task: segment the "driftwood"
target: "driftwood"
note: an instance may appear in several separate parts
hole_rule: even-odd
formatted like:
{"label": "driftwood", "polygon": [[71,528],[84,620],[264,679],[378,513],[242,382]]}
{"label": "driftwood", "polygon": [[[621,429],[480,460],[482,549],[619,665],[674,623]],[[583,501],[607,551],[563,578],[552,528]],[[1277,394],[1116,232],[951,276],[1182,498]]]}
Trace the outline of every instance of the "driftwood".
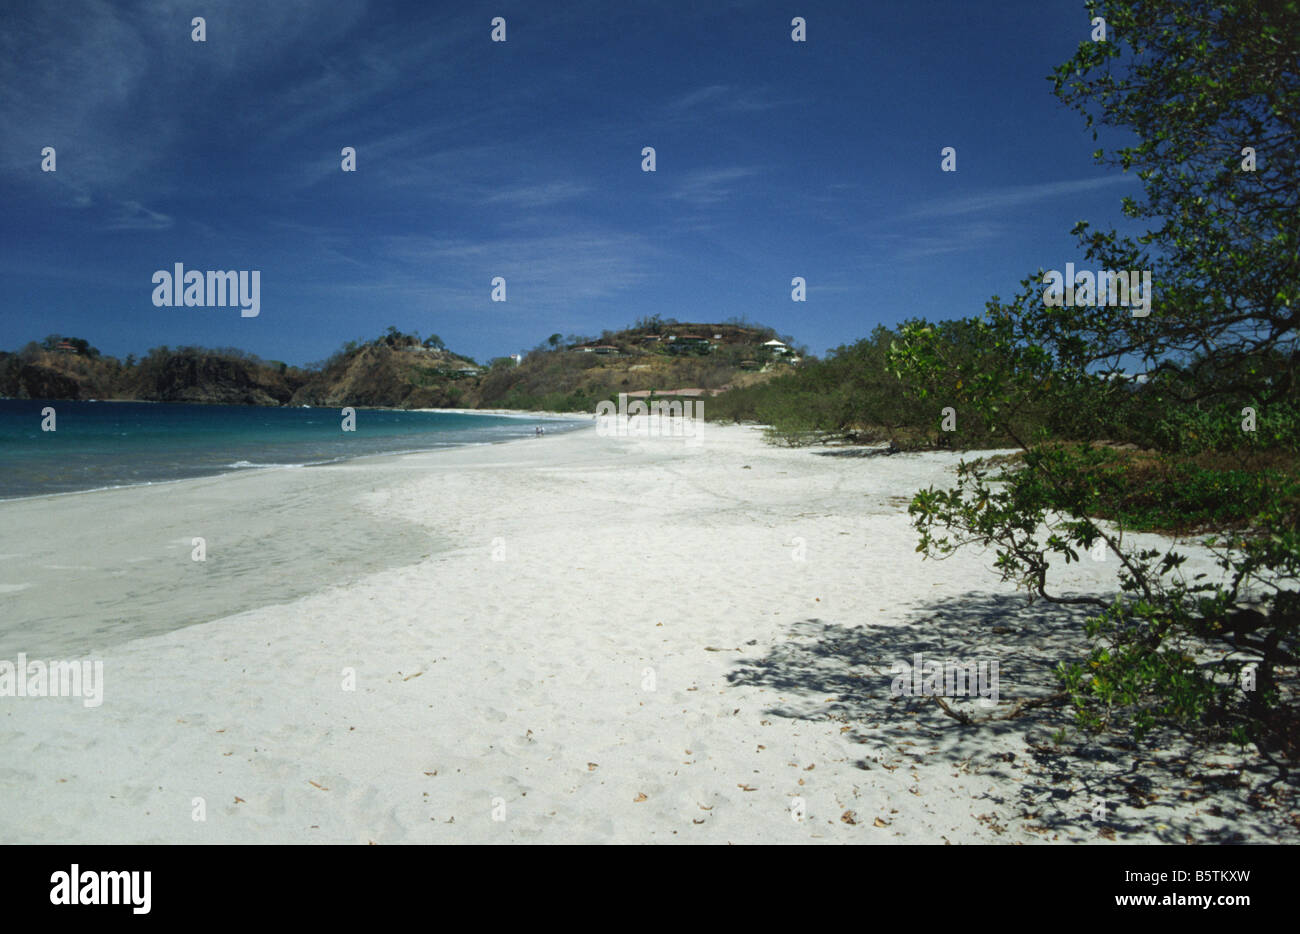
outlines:
{"label": "driftwood", "polygon": [[1065,700],[1068,695],[1064,692],[1058,692],[1053,694],[1037,698],[1017,700],[1005,714],[977,718],[951,707],[943,697],[935,695],[933,698],[944,713],[960,722],[963,726],[978,726],[990,722],[1010,720],[1019,716],[1026,711],[1038,707]]}

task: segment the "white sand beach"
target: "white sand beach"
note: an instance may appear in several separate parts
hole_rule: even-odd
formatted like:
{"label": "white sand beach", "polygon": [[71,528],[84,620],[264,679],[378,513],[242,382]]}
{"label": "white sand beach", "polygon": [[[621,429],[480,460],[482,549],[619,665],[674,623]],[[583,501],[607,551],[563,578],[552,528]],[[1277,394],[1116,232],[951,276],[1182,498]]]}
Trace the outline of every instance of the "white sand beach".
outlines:
{"label": "white sand beach", "polygon": [[[1292,841],[1300,837],[1292,803],[1249,794],[1268,777],[1231,748],[1192,754],[1172,739],[1154,751],[1080,739],[1065,716],[1048,711],[978,729],[963,727],[926,698],[890,697],[891,666],[914,655],[998,658],[1000,710],[1055,689],[1051,668],[1084,650],[1076,612],[1023,601],[973,551],[942,562],[922,560],[905,509],[914,490],[949,479],[958,455],[849,456],[855,452],[768,447],[754,428],[710,426],[698,448],[676,439],[616,439],[588,430],[503,444],[0,503],[0,657],[67,658],[70,651],[103,661],[103,704],[89,708],[78,698],[0,697],[0,841],[34,843],[1050,843]],[[1060,579],[1062,590],[1106,592],[1115,566],[1085,560]],[[208,561],[190,561],[190,535],[206,535]],[[211,593],[246,601],[230,615]],[[72,618],[78,606],[114,625]]]}

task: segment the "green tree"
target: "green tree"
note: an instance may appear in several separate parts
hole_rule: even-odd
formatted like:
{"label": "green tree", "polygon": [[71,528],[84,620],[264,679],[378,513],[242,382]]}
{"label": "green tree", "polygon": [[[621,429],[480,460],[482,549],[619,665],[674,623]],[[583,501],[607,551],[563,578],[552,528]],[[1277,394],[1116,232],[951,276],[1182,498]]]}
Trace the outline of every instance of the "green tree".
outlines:
{"label": "green tree", "polygon": [[659,314],[655,314],[650,316],[644,316],[636,320],[634,327],[638,330],[642,330],[655,335],[662,333],[665,323]]}
{"label": "green tree", "polygon": [[[973,336],[1006,365],[948,386],[944,401],[1016,439],[1025,452],[1021,467],[995,471],[977,463],[962,465],[956,488],[920,492],[909,507],[927,555],[944,555],[968,543],[994,547],[1000,573],[1044,599],[1093,605],[1097,612],[1087,626],[1095,648],[1085,663],[1061,666],[1060,674],[1082,724],[1094,730],[1126,721],[1139,735],[1160,720],[1188,726],[1231,725],[1236,738],[1267,745],[1279,720],[1276,668],[1296,664],[1300,601],[1300,486],[1293,472],[1261,495],[1245,524],[1212,526],[1206,542],[1221,562],[1221,580],[1184,577],[1185,557],[1173,548],[1135,549],[1120,524],[1100,521],[1106,507],[1097,479],[1114,465],[1114,453],[1092,445],[1046,445],[1044,431],[1026,431],[1014,418],[1028,406],[1069,414],[1071,434],[1085,440],[1107,437],[1116,410],[1134,413],[1147,445],[1173,450],[1195,441],[1197,421],[1174,414],[1192,410],[1220,419],[1246,401],[1266,419],[1292,418],[1297,404],[1296,381],[1300,228],[1300,17],[1295,0],[1121,0],[1089,3],[1090,14],[1107,20],[1108,42],[1085,42],[1053,75],[1056,95],[1086,115],[1087,124],[1131,130],[1133,142],[1095,158],[1139,175],[1144,198],[1123,200],[1123,213],[1151,225],[1136,239],[1078,224],[1074,231],[1094,270],[1151,270],[1155,296],[1147,317],[1114,306],[1045,306],[1043,271],[1025,278],[1015,300],[990,300],[984,317],[967,322]],[[1070,562],[1100,543],[1119,559],[1119,593],[1114,600],[1051,593],[1048,572],[1053,562]],[[925,395],[948,371],[939,331],[914,324],[903,328],[889,358],[899,374]],[[1127,380],[1099,379],[1098,373],[1141,370],[1150,382],[1137,392]],[[1240,674],[1252,670],[1255,690],[1243,691]],[[1216,641],[1230,654],[1206,654]]]}

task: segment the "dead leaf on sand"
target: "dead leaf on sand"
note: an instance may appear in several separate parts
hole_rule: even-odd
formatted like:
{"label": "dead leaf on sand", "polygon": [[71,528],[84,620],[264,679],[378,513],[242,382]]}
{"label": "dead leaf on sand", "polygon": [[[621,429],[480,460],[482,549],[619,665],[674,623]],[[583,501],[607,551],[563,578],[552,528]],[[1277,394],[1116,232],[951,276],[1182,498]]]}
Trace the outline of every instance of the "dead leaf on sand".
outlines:
{"label": "dead leaf on sand", "polygon": [[591,771],[595,770],[598,766],[598,764],[593,762],[588,762],[587,765],[588,770]]}
{"label": "dead leaf on sand", "polygon": [[308,783],[321,790],[325,791],[329,790],[328,788],[323,786],[312,780],[308,780]]}
{"label": "dead leaf on sand", "polygon": [[639,803],[648,800],[648,796],[643,793],[638,793],[634,799],[634,803]]}
{"label": "dead leaf on sand", "polygon": [[851,810],[846,810],[841,816],[840,820],[845,823],[851,825],[857,825],[856,814]]}
{"label": "dead leaf on sand", "polygon": [[878,817],[874,821],[874,826],[879,827],[884,827],[889,826],[889,822],[882,818]]}
{"label": "dead leaf on sand", "polygon": [[750,786],[746,784],[738,784],[737,787],[746,792],[752,792],[757,790],[757,788]]}

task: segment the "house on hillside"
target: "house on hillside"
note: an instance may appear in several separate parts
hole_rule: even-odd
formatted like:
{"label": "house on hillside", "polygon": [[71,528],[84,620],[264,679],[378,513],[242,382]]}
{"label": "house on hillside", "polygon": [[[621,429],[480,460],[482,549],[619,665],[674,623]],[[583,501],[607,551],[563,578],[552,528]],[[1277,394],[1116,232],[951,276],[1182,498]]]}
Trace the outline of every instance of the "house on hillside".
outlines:
{"label": "house on hillside", "polygon": [[764,347],[768,348],[773,354],[787,354],[791,352],[790,348],[783,342],[775,338],[764,343]]}

